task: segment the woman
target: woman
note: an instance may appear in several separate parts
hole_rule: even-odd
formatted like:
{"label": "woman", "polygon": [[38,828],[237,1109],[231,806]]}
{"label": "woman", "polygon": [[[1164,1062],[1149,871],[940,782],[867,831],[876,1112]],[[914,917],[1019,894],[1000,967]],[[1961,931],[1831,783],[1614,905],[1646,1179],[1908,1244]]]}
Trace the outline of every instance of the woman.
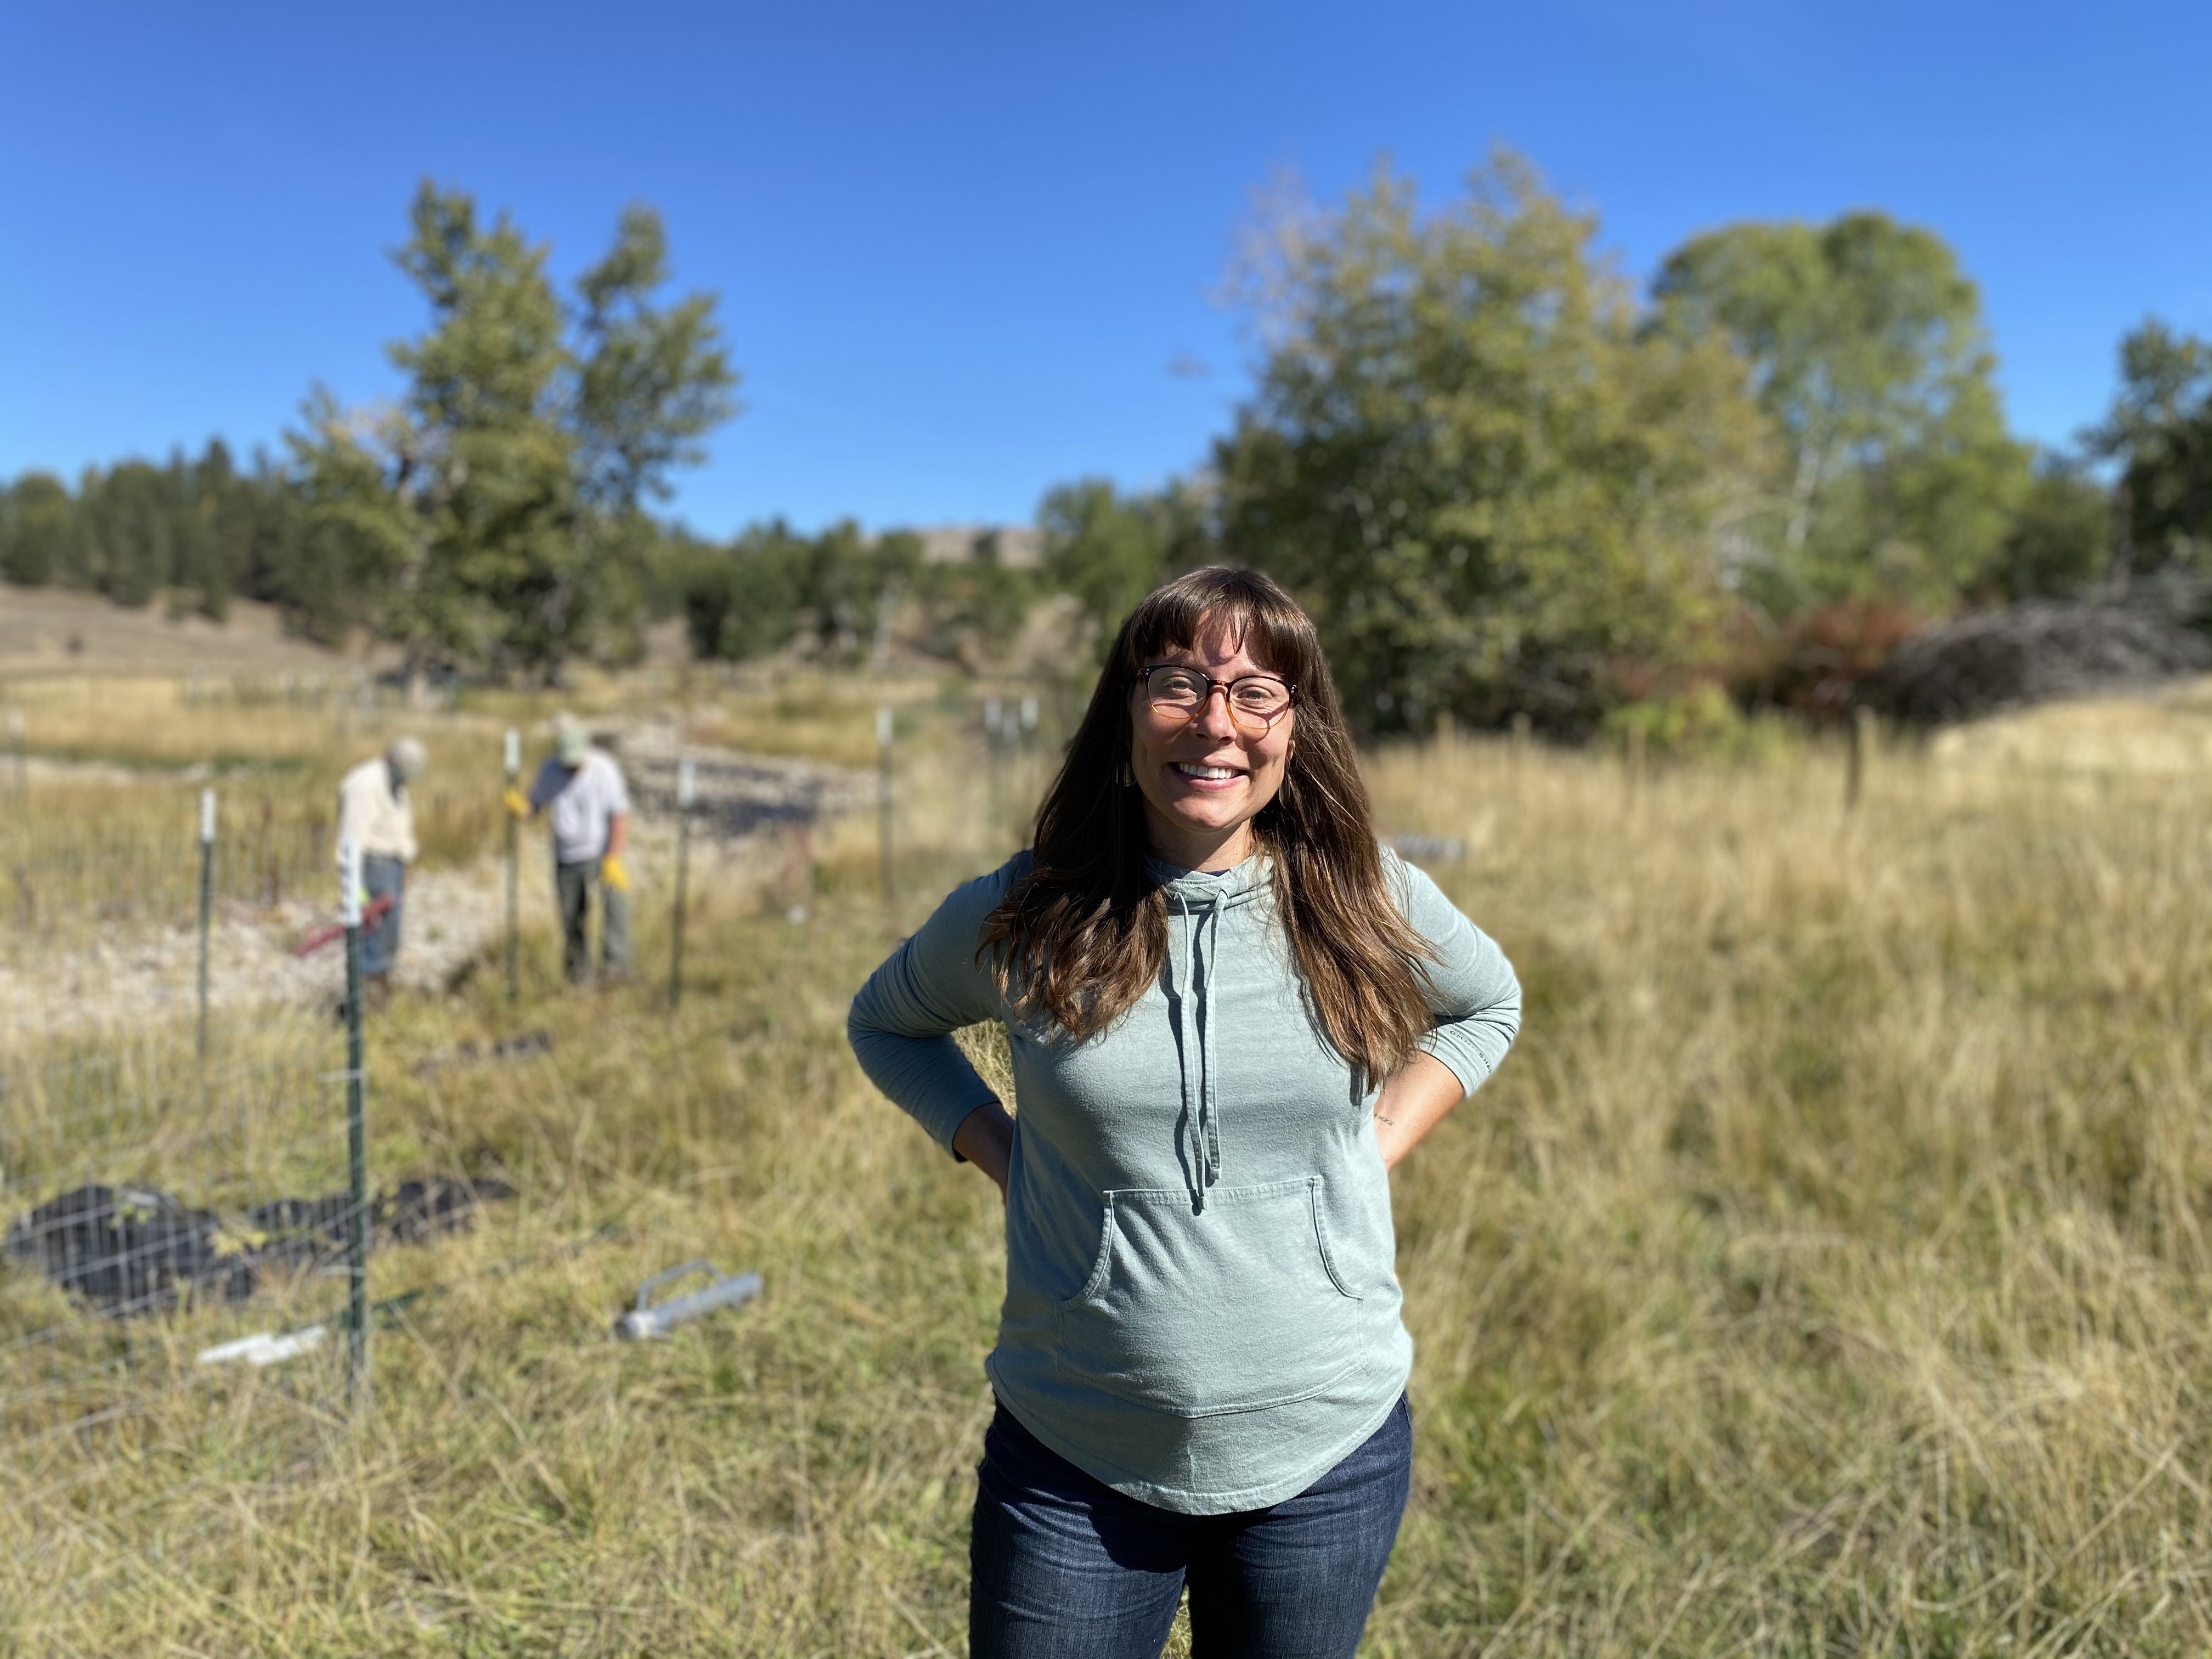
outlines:
{"label": "woman", "polygon": [[[1252,571],[1206,568],[1163,586],[1127,620],[1040,814],[1035,849],[957,891],[871,978],[852,1006],[850,1039],[870,1078],[953,1154],[988,1174],[1006,1199],[1007,1290],[988,1373],[1000,1406],[987,1435],[971,1539],[971,1650],[979,1656],[1157,1656],[1187,1582],[1195,1655],[1351,1655],[1362,1631],[1409,1492],[1411,1341],[1401,1322],[1387,1171],[1498,1064],[1518,1028],[1519,987],[1503,954],[1427,878],[1379,849],[1352,746],[1311,621],[1274,582]],[[988,1019],[1008,1030],[1020,1115],[1009,1115],[949,1035]]]}

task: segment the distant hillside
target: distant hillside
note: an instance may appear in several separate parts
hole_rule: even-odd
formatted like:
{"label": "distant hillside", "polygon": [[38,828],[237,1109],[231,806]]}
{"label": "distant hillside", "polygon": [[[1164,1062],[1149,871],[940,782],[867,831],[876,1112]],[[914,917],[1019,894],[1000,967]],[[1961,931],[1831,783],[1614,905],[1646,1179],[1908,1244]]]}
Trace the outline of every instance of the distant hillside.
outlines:
{"label": "distant hillside", "polygon": [[254,674],[294,672],[323,674],[344,671],[366,660],[286,634],[276,608],[249,600],[233,599],[227,623],[218,625],[196,616],[172,617],[161,604],[127,608],[84,592],[0,585],[0,678],[78,674],[112,675]]}

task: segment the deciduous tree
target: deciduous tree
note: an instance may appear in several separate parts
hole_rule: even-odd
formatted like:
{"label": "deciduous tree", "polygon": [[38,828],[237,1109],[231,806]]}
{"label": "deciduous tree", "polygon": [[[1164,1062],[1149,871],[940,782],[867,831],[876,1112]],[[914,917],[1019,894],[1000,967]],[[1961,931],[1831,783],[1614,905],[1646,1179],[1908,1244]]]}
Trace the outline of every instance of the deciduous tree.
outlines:
{"label": "deciduous tree", "polygon": [[1558,728],[1583,728],[1636,680],[1689,664],[1707,642],[1771,466],[1767,426],[1747,393],[1742,363],[1711,333],[1644,331],[1629,288],[1591,252],[1596,222],[1563,205],[1520,158],[1501,152],[1455,204],[1425,216],[1410,183],[1384,170],[1334,212],[1305,214],[1279,233],[1256,286],[1267,352],[1256,391],[1216,452],[1225,551],[1287,580],[1312,606],[1361,724],[1418,729],[1443,710],[1486,721],[1521,709]]}
{"label": "deciduous tree", "polygon": [[2119,521],[2124,540],[2116,550],[2116,563],[2124,571],[2148,572],[2168,565],[2212,570],[2212,343],[2180,333],[2154,318],[2124,337],[2119,349],[2121,386],[2107,419],[2087,435],[2094,449],[2121,464]]}
{"label": "deciduous tree", "polygon": [[1976,289],[1940,237],[1875,212],[1850,212],[1824,226],[1794,222],[1742,223],[1694,238],[1666,260],[1654,284],[1658,329],[1686,342],[1722,330],[1749,366],[1751,386],[1789,447],[1786,497],[1765,528],[1764,557],[1746,571],[1747,589],[1772,610],[1787,614],[1825,600],[1891,596],[1936,611],[1947,608],[1997,553],[2028,483],[2029,452],[2007,434]]}
{"label": "deciduous tree", "polygon": [[471,196],[423,185],[411,208],[412,235],[396,258],[430,306],[429,329],[390,350],[410,385],[396,407],[349,411],[318,390],[291,439],[296,477],[321,528],[343,539],[356,574],[381,596],[380,630],[404,642],[416,669],[440,661],[496,672],[520,669],[553,677],[578,653],[611,653],[630,641],[653,528],[642,519],[643,502],[665,494],[669,470],[697,456],[702,435],[732,412],[735,376],[720,344],[712,297],[698,294],[665,307],[655,297],[666,279],[665,233],[651,210],[633,207],[623,216],[613,250],[580,279],[577,307],[565,310],[546,271],[548,255],[503,214],[484,225]]}

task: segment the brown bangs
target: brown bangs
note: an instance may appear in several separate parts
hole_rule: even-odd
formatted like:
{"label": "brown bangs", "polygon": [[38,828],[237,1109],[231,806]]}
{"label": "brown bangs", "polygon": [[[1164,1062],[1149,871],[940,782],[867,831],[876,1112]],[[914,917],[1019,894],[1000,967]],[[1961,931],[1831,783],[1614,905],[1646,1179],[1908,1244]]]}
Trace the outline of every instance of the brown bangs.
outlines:
{"label": "brown bangs", "polygon": [[1227,579],[1195,591],[1177,582],[1158,591],[1133,612],[1122,635],[1127,648],[1109,665],[1131,682],[1140,670],[1171,651],[1196,647],[1218,637],[1236,641],[1273,673],[1304,688],[1323,663],[1314,627],[1304,613],[1273,583],[1250,572],[1227,570],[1200,573]]}

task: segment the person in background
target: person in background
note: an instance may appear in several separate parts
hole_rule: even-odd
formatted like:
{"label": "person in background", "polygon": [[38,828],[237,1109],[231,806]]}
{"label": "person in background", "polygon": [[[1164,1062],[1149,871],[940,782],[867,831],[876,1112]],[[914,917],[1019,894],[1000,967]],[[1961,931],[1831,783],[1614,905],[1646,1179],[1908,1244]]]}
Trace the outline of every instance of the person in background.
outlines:
{"label": "person in background", "polygon": [[556,899],[563,932],[565,970],[572,984],[591,978],[588,924],[591,894],[598,889],[601,911],[601,971],[610,977],[626,976],[631,963],[629,902],[629,878],[623,859],[631,809],[623,774],[612,757],[592,744],[584,726],[571,715],[561,714],[556,720],[556,752],[541,768],[526,796],[510,789],[504,803],[519,817],[546,812],[553,841]]}
{"label": "person in background", "polygon": [[405,871],[418,852],[408,786],[422,773],[426,762],[424,745],[410,735],[395,738],[384,753],[355,766],[341,781],[337,806],[337,836],[341,844],[349,839],[360,848],[364,908],[386,897],[390,905],[362,937],[362,962],[366,1000],[379,1005],[390,995],[390,975],[400,947]]}

